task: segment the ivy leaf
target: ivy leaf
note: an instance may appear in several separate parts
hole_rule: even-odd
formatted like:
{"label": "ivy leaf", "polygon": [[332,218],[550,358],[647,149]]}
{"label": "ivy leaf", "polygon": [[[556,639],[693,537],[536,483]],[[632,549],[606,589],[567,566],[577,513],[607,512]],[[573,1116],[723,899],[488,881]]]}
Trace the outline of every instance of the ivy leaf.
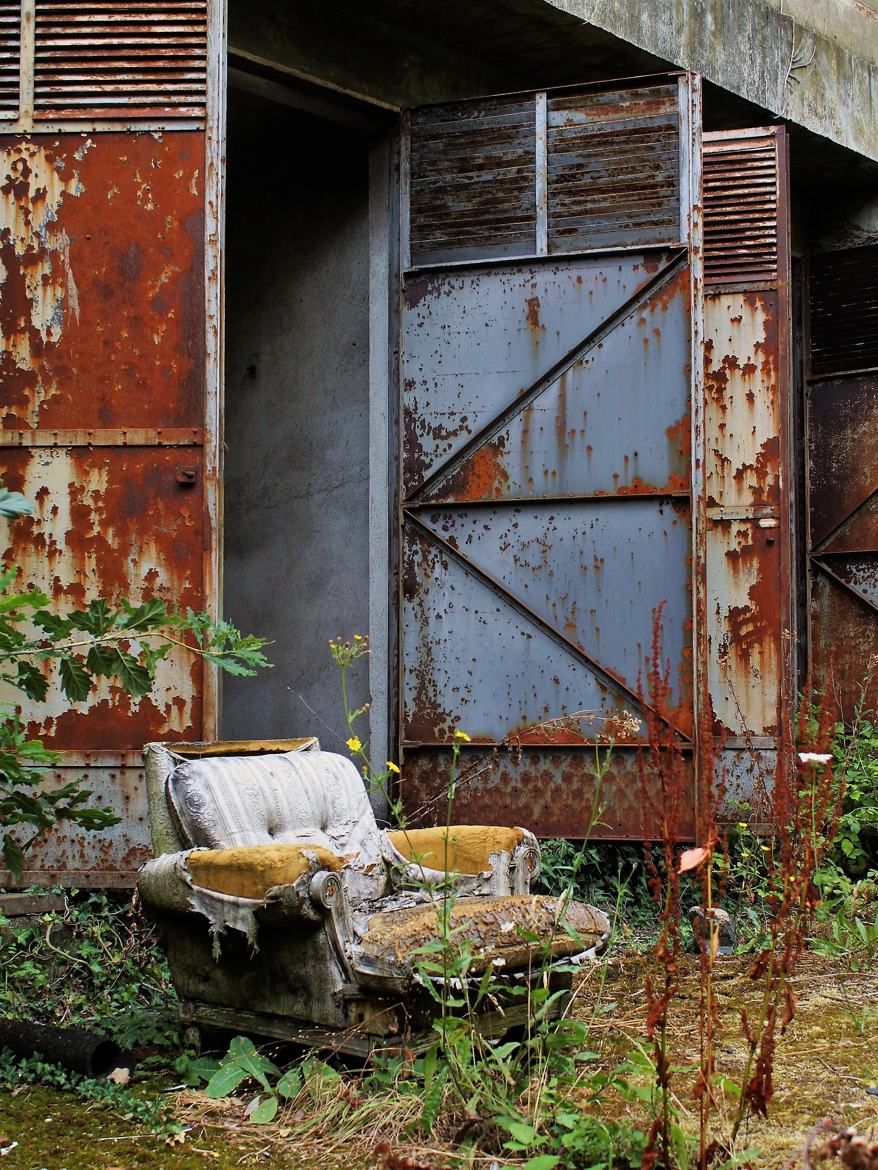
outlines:
{"label": "ivy leaf", "polygon": [[29,698],[39,701],[45,700],[48,689],[48,681],[44,674],[33,664],[25,661],[20,661],[17,665],[17,685]]}
{"label": "ivy leaf", "polygon": [[112,652],[113,669],[112,673],[116,676],[124,689],[135,698],[144,696],[149,693],[152,687],[152,679],[148,670],[131,654],[117,647]]}
{"label": "ivy leaf", "polygon": [[93,682],[92,678],[79,659],[66,655],[60,659],[59,670],[62,690],[66,697],[74,702],[82,701],[87,698],[91,690]]}

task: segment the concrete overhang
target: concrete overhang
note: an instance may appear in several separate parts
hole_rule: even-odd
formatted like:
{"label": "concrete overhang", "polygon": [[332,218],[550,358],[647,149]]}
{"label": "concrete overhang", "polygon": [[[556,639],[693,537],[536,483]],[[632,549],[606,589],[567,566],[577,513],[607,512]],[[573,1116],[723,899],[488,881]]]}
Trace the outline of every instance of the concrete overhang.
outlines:
{"label": "concrete overhang", "polygon": [[651,0],[544,0],[548,4],[656,56],[703,75],[708,80],[782,118],[878,162],[878,15],[870,6],[851,0]]}

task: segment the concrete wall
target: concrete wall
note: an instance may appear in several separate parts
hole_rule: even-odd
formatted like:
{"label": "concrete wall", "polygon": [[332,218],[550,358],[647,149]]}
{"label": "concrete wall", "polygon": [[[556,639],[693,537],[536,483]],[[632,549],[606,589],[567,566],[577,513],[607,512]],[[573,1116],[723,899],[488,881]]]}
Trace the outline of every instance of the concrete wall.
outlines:
{"label": "concrete wall", "polygon": [[[256,680],[224,680],[222,735],[229,737],[279,737],[316,733],[325,747],[338,750],[345,736],[337,674],[330,662],[327,639],[368,630],[368,154],[364,144],[324,122],[293,113],[236,123],[234,93],[230,121],[226,265],[225,520],[224,613],[243,629],[275,640],[268,652],[276,667]],[[365,663],[352,693],[356,705],[366,701]]]}

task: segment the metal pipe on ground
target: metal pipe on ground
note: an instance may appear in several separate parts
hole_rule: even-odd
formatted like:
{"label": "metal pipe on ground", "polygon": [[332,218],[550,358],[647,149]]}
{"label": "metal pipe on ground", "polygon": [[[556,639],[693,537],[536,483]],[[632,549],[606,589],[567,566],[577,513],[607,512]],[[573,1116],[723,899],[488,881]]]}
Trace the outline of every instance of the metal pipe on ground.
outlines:
{"label": "metal pipe on ground", "polygon": [[130,1052],[125,1052],[112,1040],[80,1028],[70,1027],[65,1028],[16,1020],[0,1019],[0,1048],[7,1048],[19,1057],[30,1057],[38,1053],[45,1059],[88,1077],[100,1078],[107,1077],[118,1068],[133,1069],[134,1059]]}

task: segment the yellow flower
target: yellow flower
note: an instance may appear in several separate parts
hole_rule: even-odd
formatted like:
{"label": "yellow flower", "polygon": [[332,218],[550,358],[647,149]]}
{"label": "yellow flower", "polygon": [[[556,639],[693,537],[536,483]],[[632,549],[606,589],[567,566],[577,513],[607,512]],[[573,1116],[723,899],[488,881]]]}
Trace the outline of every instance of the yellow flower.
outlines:
{"label": "yellow flower", "polygon": [[362,635],[358,634],[354,635],[354,642],[358,642],[362,640]]}
{"label": "yellow flower", "polygon": [[453,739],[460,743],[470,743],[471,739],[470,735],[460,729],[455,729]]}
{"label": "yellow flower", "polygon": [[392,761],[388,760],[386,763],[387,769],[391,772],[395,774],[400,774],[400,770],[399,766]]}
{"label": "yellow flower", "polygon": [[744,829],[748,828],[748,823],[746,822],[738,822],[738,826],[739,828]]}
{"label": "yellow flower", "polygon": [[362,750],[362,745],[360,739],[356,736],[353,736],[347,739],[346,744],[350,751],[356,753]]}

